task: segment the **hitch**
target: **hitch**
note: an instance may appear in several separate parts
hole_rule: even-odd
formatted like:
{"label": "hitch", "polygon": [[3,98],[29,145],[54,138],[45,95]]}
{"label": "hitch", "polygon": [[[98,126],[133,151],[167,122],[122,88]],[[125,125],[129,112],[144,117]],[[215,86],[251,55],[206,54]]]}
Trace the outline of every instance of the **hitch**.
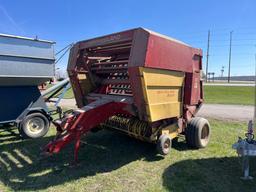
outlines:
{"label": "hitch", "polygon": [[80,109],[75,110],[68,113],[66,112],[60,119],[53,121],[57,131],[55,138],[50,142],[43,148],[43,154],[51,155],[58,152],[66,145],[73,141],[75,142],[74,155],[74,159],[76,163],[78,159],[78,152],[80,147],[81,141],[81,136],[84,135],[91,130],[91,129],[104,122],[110,117],[119,113],[126,114],[130,114],[124,109],[128,104],[120,102],[115,102],[111,100],[103,99],[99,99],[87,105]]}

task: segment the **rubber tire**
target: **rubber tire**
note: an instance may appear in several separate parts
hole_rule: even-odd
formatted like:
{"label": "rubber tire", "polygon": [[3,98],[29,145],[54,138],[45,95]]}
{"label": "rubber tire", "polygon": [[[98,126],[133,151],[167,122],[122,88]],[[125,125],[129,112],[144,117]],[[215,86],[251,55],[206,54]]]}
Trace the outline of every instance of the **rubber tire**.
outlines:
{"label": "rubber tire", "polygon": [[[172,146],[172,142],[171,138],[167,135],[164,134],[160,136],[157,142],[157,149],[158,153],[162,155],[166,155],[169,154],[170,151]],[[167,148],[166,149],[165,144],[169,139],[169,147]]]}
{"label": "rubber tire", "polygon": [[[201,148],[205,148],[208,144],[210,139],[211,131],[210,125],[208,121],[208,120],[205,119],[200,117],[194,117],[196,118],[192,118],[190,122],[189,121],[186,129],[185,132],[186,141],[188,145],[189,146],[193,148],[197,148],[197,149]],[[206,129],[208,129],[208,135],[206,139],[201,139],[202,132],[203,128]],[[205,127],[206,126],[208,127]]]}
{"label": "rubber tire", "polygon": [[[42,137],[47,134],[48,130],[49,132],[50,122],[47,117],[43,114],[38,112],[34,112],[27,115],[20,124],[19,129],[19,131],[23,138],[28,138],[33,139]],[[44,122],[44,126],[42,130],[38,133],[32,134],[31,131],[28,130],[28,127],[26,127],[27,122],[31,119],[37,117],[41,118]]]}

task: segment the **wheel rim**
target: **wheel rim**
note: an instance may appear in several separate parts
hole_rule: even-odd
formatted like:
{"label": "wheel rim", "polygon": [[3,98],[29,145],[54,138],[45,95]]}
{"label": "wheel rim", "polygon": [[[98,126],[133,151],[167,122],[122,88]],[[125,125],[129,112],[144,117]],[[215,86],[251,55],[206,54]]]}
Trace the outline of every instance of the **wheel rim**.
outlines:
{"label": "wheel rim", "polygon": [[169,150],[170,146],[170,140],[168,138],[164,143],[164,150]]}
{"label": "wheel rim", "polygon": [[33,118],[29,120],[28,119],[27,126],[28,131],[34,134],[40,133],[44,128],[44,126],[45,124],[43,119],[39,117],[35,117]]}
{"label": "wheel rim", "polygon": [[209,136],[210,130],[208,125],[206,124],[205,124],[202,129],[201,134],[201,142],[204,146],[207,145],[207,144],[209,140]]}

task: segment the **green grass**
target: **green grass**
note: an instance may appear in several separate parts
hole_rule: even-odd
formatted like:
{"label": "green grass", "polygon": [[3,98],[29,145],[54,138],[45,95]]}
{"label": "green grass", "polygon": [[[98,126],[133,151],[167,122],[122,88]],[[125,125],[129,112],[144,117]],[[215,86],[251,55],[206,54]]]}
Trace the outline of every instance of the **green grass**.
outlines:
{"label": "green grass", "polygon": [[209,86],[204,86],[204,91],[205,103],[218,104],[230,104],[249,105],[253,105],[254,103],[254,87],[236,86],[213,86],[207,85]]}
{"label": "green grass", "polygon": [[[256,82],[252,81],[230,81],[230,84],[253,84]],[[207,82],[207,84],[226,84],[229,82],[225,81],[213,81],[215,82],[210,81],[212,82]]]}
{"label": "green grass", "polygon": [[[53,128],[46,137],[34,140],[22,140],[17,137],[15,128],[8,131],[0,130],[0,191],[125,191],[129,192],[146,191],[224,191],[255,191],[256,187],[256,181],[244,181],[239,178],[242,174],[241,169],[241,162],[234,150],[231,149],[231,145],[237,140],[238,135],[242,136],[246,127],[246,123],[238,123],[210,120],[212,127],[212,136],[210,144],[207,148],[199,150],[192,150],[187,147],[183,138],[180,138],[178,144],[175,144],[170,154],[164,158],[160,156],[156,155],[154,145],[138,141],[127,136],[108,131],[102,131],[88,135],[82,139],[88,143],[81,147],[79,155],[79,164],[76,168],[69,164],[73,159],[73,147],[71,144],[60,153],[51,157],[44,159],[39,159],[39,148],[48,142],[52,137],[54,132]],[[251,175],[256,177],[256,159],[251,161]]]}
{"label": "green grass", "polygon": [[[238,86],[213,86],[207,85],[209,86],[204,86],[204,93],[205,103],[214,104],[229,104],[248,105],[254,105],[254,87]],[[69,89],[64,96],[65,99],[69,99],[74,98],[73,91],[72,89]]]}
{"label": "green grass", "polygon": [[[216,86],[206,85],[208,86],[204,86],[204,95],[205,103],[214,104],[229,104],[248,105],[253,105],[254,103],[254,87],[238,86]],[[74,96],[72,88],[70,88],[66,93],[64,96],[64,99],[70,99],[74,98]],[[47,88],[48,88],[53,85],[48,85]]]}
{"label": "green grass", "polygon": [[[74,98],[74,96],[72,88],[68,89],[63,98],[66,99],[70,99]],[[53,86],[53,84],[47,84],[47,89]]]}
{"label": "green grass", "polygon": [[74,96],[72,88],[71,88],[68,90],[67,91],[64,96],[64,99],[70,99],[74,98]]}

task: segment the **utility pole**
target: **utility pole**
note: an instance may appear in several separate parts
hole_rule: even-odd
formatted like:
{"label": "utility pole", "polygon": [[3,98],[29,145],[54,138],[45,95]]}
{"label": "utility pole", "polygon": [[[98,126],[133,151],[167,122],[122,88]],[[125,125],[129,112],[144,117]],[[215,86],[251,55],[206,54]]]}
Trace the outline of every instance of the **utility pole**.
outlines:
{"label": "utility pole", "polygon": [[221,77],[223,77],[224,71],[224,66],[222,66],[221,73]]}
{"label": "utility pole", "polygon": [[208,35],[207,48],[206,63],[206,83],[208,80],[208,69],[209,55],[209,51],[210,37],[210,30],[208,30]]}
{"label": "utility pole", "polygon": [[230,34],[230,43],[229,56],[229,63],[228,76],[228,83],[230,83],[230,73],[231,61],[231,57],[232,43],[232,39],[233,31],[231,31]]}

